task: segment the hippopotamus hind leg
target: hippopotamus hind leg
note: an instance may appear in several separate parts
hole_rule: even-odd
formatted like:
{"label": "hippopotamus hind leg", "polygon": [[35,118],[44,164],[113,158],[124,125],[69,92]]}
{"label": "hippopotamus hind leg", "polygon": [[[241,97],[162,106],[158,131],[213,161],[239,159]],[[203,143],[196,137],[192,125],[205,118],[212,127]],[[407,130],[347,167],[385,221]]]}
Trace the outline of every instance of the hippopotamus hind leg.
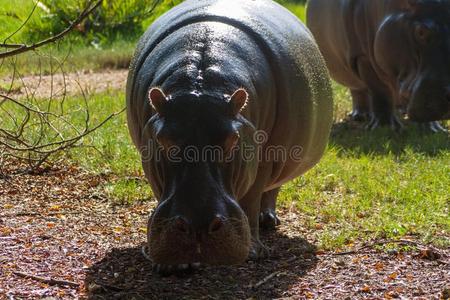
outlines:
{"label": "hippopotamus hind leg", "polygon": [[276,202],[277,198],[280,188],[277,188],[270,191],[265,192],[262,196],[261,205],[261,211],[260,215],[259,224],[262,229],[269,230],[273,230],[276,226],[280,225],[280,221],[276,214]]}
{"label": "hippopotamus hind leg", "polygon": [[433,121],[431,122],[417,122],[418,127],[422,130],[426,131],[430,131],[433,133],[446,133],[449,131],[444,127],[443,127],[441,123],[438,121]]}
{"label": "hippopotamus hind leg", "polygon": [[350,115],[351,119],[358,122],[362,122],[367,120],[370,114],[370,106],[369,95],[367,90],[350,90],[352,98],[353,106],[353,107],[352,111]]}
{"label": "hippopotamus hind leg", "polygon": [[358,57],[357,62],[358,73],[362,80],[367,83],[368,87],[370,103],[370,120],[367,126],[367,129],[374,129],[381,126],[390,126],[393,130],[400,130],[403,126],[395,111],[395,106],[389,90],[385,85],[378,77],[367,57]]}
{"label": "hippopotamus hind leg", "polygon": [[367,129],[372,130],[381,126],[388,126],[394,130],[399,130],[403,128],[403,126],[399,118],[395,113],[392,102],[385,94],[381,94],[375,91],[372,91],[371,96],[371,111],[370,118],[369,122],[366,127]]}

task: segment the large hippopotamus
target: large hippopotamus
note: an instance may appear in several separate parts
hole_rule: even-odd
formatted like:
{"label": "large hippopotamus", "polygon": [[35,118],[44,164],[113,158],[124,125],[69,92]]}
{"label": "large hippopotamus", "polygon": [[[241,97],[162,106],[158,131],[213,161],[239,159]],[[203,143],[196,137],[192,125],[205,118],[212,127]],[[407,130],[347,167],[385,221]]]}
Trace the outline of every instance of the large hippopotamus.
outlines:
{"label": "large hippopotamus", "polygon": [[333,78],[350,89],[353,100],[353,117],[358,120],[370,117],[368,128],[374,128],[380,125],[389,125],[395,128],[400,128],[401,124],[396,114],[397,108],[406,112],[410,120],[424,123],[428,121],[434,131],[442,129],[437,120],[450,119],[450,1],[445,0],[309,0],[307,12],[307,24],[314,35]]}
{"label": "large hippopotamus", "polygon": [[188,0],[170,10],[152,24],[140,40],[131,65],[127,85],[127,115],[130,134],[141,155],[143,168],[158,203],[149,220],[147,253],[159,273],[169,273],[188,268],[198,263],[215,264],[233,264],[264,255],[266,251],[259,239],[259,223],[268,227],[276,225],[275,204],[278,191],[282,184],[300,175],[315,165],[321,157],[326,146],[332,121],[332,95],[329,76],[325,63],[309,30],[293,15],[277,3],[269,0]]}

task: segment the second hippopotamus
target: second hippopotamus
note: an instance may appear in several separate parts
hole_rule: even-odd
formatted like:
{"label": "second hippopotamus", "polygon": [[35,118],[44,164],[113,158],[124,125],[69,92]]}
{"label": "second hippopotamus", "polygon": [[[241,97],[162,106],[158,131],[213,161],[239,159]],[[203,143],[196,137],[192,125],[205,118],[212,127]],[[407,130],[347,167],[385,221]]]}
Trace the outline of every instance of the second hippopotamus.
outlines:
{"label": "second hippopotamus", "polygon": [[437,120],[450,119],[450,0],[310,0],[307,11],[308,25],[315,37],[333,78],[350,89],[353,99],[353,111],[352,116],[356,119],[369,118],[368,128],[374,128],[380,125],[388,125],[398,129],[401,125],[396,113],[397,109],[406,112],[410,120],[421,122],[428,122],[432,130],[437,131],[442,129]]}

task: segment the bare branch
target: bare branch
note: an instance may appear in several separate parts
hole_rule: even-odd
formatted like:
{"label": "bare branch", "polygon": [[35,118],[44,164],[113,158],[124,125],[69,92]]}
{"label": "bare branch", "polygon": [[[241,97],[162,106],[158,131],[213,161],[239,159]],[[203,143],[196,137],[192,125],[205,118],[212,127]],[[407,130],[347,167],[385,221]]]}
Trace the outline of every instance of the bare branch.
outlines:
{"label": "bare branch", "polygon": [[1,43],[0,46],[0,48],[19,48],[26,47],[26,45],[24,44],[13,44]]}
{"label": "bare branch", "polygon": [[14,274],[23,278],[27,278],[51,285],[58,285],[75,287],[76,288],[80,286],[80,284],[75,282],[50,278],[43,277],[25,273],[17,271],[13,271],[13,275]]}

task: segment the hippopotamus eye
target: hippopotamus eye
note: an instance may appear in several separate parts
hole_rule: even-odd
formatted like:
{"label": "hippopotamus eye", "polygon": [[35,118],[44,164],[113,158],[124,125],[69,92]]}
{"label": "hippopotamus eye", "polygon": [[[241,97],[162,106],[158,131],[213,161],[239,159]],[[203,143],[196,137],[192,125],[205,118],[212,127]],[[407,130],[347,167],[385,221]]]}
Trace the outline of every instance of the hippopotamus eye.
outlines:
{"label": "hippopotamus eye", "polygon": [[423,44],[428,44],[432,41],[433,33],[432,29],[428,26],[424,24],[417,24],[415,27],[415,36],[418,41]]}

